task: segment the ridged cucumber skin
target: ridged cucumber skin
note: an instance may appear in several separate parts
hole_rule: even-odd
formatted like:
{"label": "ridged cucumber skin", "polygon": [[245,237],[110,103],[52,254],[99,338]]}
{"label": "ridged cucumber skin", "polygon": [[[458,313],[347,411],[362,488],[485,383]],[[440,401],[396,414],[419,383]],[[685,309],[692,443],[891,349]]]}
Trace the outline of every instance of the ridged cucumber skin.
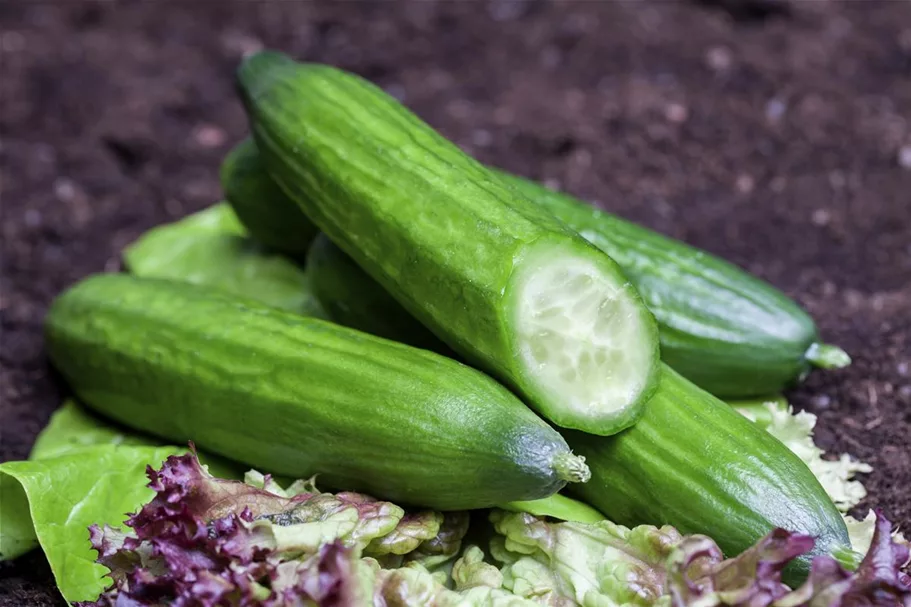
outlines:
{"label": "ridged cucumber skin", "polygon": [[561,437],[501,385],[476,370],[436,354],[183,283],[111,274],[93,276],[70,288],[53,303],[45,323],[49,357],[88,407],[121,423],[179,443],[192,440],[201,448],[269,472],[302,479],[318,473],[321,486],[363,491],[384,499],[445,510],[488,507],[499,503],[547,497],[565,486],[554,467],[578,464]]}
{"label": "ridged cucumber skin", "polygon": [[[659,364],[657,325],[631,285],[613,261],[547,212],[506,187],[498,178],[377,87],[353,75],[324,65],[296,63],[281,53],[262,52],[247,58],[238,71],[239,88],[259,151],[272,178],[323,232],[433,333],[472,364],[490,373],[522,395],[526,403],[557,425],[599,434],[611,434],[634,423],[655,386]],[[635,320],[644,327],[636,339],[653,357],[634,396],[606,420],[576,413],[535,385],[536,368],[523,364],[513,319],[520,304],[511,294],[519,288],[510,281],[524,267],[541,262],[540,252],[549,246],[586,259],[598,268],[636,308]]]}
{"label": "ridged cucumber skin", "polygon": [[599,210],[591,205],[528,180],[500,171],[495,171],[506,183],[553,214],[615,260],[634,284],[659,323],[662,360],[689,379],[720,398],[746,398],[780,391],[803,378],[812,368],[806,357],[811,346],[819,341],[818,330],[809,315],[785,294],[734,265],[705,252]]}
{"label": "ridged cucumber skin", "polygon": [[303,259],[313,239],[319,231],[307,217],[297,209],[296,205],[285,196],[267,173],[253,140],[248,138],[234,147],[223,162],[220,171],[220,180],[225,197],[248,232],[259,243],[298,259]]}
{"label": "ridged cucumber skin", "polygon": [[807,575],[812,555],[836,553],[851,546],[842,516],[808,467],[778,440],[717,399],[665,365],[659,387],[636,426],[607,439],[569,431],[562,433],[576,453],[585,456],[593,476],[587,484],[568,487],[568,491],[598,509],[612,521],[629,526],[640,524],[671,524],[683,533],[699,533],[711,536],[728,556],[739,554],[777,526],[818,538],[813,553],[802,558],[788,571],[789,581],[798,581]]}

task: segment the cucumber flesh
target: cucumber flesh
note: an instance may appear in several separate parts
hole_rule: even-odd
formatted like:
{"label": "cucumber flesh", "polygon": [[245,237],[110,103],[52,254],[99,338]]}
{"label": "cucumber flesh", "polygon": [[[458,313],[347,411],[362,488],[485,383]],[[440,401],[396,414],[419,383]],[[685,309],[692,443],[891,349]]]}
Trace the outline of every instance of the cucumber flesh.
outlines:
{"label": "cucumber flesh", "polygon": [[652,364],[653,349],[639,338],[644,330],[642,318],[637,309],[638,304],[612,275],[608,275],[587,257],[582,257],[553,246],[542,246],[529,256],[513,277],[514,327],[516,346],[525,367],[534,370],[527,378],[533,389],[545,394],[548,400],[558,400],[573,411],[573,417],[600,420],[619,419],[628,414],[626,405],[644,391],[646,378],[638,371]]}

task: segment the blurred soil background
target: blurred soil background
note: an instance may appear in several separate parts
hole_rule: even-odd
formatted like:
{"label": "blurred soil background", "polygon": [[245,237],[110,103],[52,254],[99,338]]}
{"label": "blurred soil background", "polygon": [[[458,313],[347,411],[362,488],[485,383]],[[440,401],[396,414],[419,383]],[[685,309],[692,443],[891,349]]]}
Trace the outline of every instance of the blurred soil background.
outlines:
{"label": "blurred soil background", "polygon": [[[331,63],[374,80],[479,159],[549,183],[595,202],[604,208],[721,255],[780,287],[811,311],[827,340],[847,348],[855,363],[843,372],[817,373],[789,395],[794,405],[819,415],[818,443],[835,453],[847,451],[874,465],[865,481],[871,495],[859,511],[874,505],[911,530],[911,2],[840,2],[828,0],[670,0],[659,2],[417,1],[393,3],[327,2],[8,1],[0,4],[2,228],[0,302],[0,460],[25,458],[34,438],[65,394],[42,353],[42,318],[51,299],[65,287],[90,273],[118,268],[120,250],[143,231],[219,201],[218,162],[245,133],[245,121],[233,90],[233,72],[243,53],[268,45],[301,59]],[[60,605],[44,557],[36,553],[0,568],[0,605]]]}

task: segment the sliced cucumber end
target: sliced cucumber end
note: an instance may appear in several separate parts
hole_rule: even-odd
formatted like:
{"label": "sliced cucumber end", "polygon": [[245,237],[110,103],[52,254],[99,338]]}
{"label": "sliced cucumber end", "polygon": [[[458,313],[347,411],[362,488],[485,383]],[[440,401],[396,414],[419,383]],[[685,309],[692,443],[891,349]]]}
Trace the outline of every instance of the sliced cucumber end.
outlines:
{"label": "sliced cucumber end", "polygon": [[816,367],[824,369],[838,369],[846,367],[852,363],[850,356],[842,349],[834,345],[818,343],[813,343],[807,350],[805,354],[805,359],[811,364]]}
{"label": "sliced cucumber end", "polygon": [[601,253],[574,246],[547,243],[535,246],[523,259],[510,284],[513,314],[512,327],[525,385],[519,386],[540,412],[557,425],[601,435],[613,434],[632,424],[655,382],[658,370],[657,331],[654,321],[628,282]]}

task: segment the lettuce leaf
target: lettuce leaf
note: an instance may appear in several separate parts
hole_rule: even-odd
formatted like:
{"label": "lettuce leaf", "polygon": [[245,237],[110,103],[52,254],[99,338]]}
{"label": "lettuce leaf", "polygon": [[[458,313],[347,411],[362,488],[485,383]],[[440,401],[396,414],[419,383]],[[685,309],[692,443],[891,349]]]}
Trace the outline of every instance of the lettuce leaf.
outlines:
{"label": "lettuce leaf", "polygon": [[[155,496],[125,522],[132,529],[128,533],[109,525],[92,527],[92,544],[99,554],[99,562],[109,568],[112,584],[92,605],[111,605],[123,600],[144,604],[194,602],[205,596],[214,606],[224,600],[230,604],[297,605],[344,595],[346,602],[366,592],[364,568],[355,560],[364,555],[398,555],[424,548],[424,554],[449,551],[454,542],[460,542],[464,531],[453,536],[454,527],[465,528],[432,511],[408,513],[396,505],[356,493],[321,494],[307,481],[283,490],[269,477],[253,472],[247,474],[248,483],[216,478],[201,466],[194,454],[169,457],[159,471],[148,470],[149,486]],[[333,591],[325,589],[323,568],[330,567]],[[440,583],[419,563],[408,564],[428,574],[433,586]]]}
{"label": "lettuce leaf", "polygon": [[[850,516],[845,516],[845,520],[847,527],[851,544],[854,549],[859,552],[864,553],[868,552],[871,546],[876,528],[876,523],[877,519],[875,511],[871,509],[864,519],[860,520]],[[911,547],[911,543],[904,536],[899,529],[895,529],[892,533],[892,540],[896,543],[907,547]],[[909,563],[903,563],[906,567]]]}
{"label": "lettuce leaf", "polygon": [[[68,400],[52,416],[47,427],[39,434],[30,454],[30,460],[49,459],[88,447],[103,445],[122,445],[155,446],[155,442],[130,432],[121,432],[118,428],[100,421],[87,413],[72,400]],[[4,464],[0,464],[0,548],[0,561],[13,559],[38,547],[39,543],[29,509],[28,497],[22,488],[21,482],[14,477],[1,471]],[[144,479],[140,470],[139,483]],[[93,465],[87,461],[86,466]]]}
{"label": "lettuce leaf", "polygon": [[640,526],[630,529],[604,521],[594,524],[547,522],[528,514],[494,511],[490,517],[500,536],[491,543],[491,555],[503,564],[503,588],[541,605],[598,607],[626,605],[692,607],[836,607],[852,605],[911,606],[911,579],[899,570],[909,556],[908,548],[890,540],[891,523],[877,515],[874,543],[855,573],[849,572],[830,556],[816,556],[809,580],[795,591],[781,582],[781,573],[791,560],[812,550],[814,538],[776,529],[739,556],[726,560],[714,540],[700,535],[682,536],[671,527]]}
{"label": "lettuce leaf", "polygon": [[[84,448],[46,459],[31,461],[16,461],[0,464],[0,475],[3,491],[3,532],[0,536],[0,553],[13,556],[23,550],[22,538],[7,535],[7,522],[10,516],[21,524],[14,527],[21,534],[23,512],[27,512],[37,541],[46,554],[60,591],[69,602],[94,598],[104,587],[104,568],[95,563],[95,558],[88,540],[88,526],[95,523],[118,525],[124,521],[126,514],[150,499],[153,493],[143,482],[143,472],[148,465],[157,465],[176,450],[172,447],[146,447],[122,445]],[[13,516],[7,509],[7,500],[12,504]]]}
{"label": "lettuce leaf", "polygon": [[580,605],[652,604],[665,594],[665,575],[664,564],[683,537],[669,525],[659,528],[645,525],[630,529],[605,520],[594,524],[566,523],[550,523],[526,513],[513,513],[497,510],[490,514],[495,530],[505,538],[491,547],[494,557],[506,563],[503,574],[505,588],[527,598],[549,594],[552,605],[558,598],[569,599]]}
{"label": "lettuce leaf", "polygon": [[326,318],[325,312],[307,287],[307,277],[304,270],[285,256],[266,250],[247,235],[228,203],[220,203],[173,223],[156,227],[148,231],[124,250],[124,261],[129,271],[138,276],[164,278],[211,287],[260,301],[270,306],[317,318]]}
{"label": "lettuce leaf", "polygon": [[801,587],[791,590],[780,582],[781,572],[789,560],[812,549],[814,541],[812,537],[795,534],[782,530],[775,530],[753,547],[737,557],[723,561],[720,552],[710,539],[698,536],[688,537],[679,544],[668,562],[670,595],[674,606],[724,607],[772,607],[911,606],[911,578],[900,571],[901,564],[909,558],[908,548],[891,542],[891,524],[882,515],[876,515],[876,527],[871,548],[855,572],[848,572],[829,556],[818,556],[813,560],[809,577]]}

